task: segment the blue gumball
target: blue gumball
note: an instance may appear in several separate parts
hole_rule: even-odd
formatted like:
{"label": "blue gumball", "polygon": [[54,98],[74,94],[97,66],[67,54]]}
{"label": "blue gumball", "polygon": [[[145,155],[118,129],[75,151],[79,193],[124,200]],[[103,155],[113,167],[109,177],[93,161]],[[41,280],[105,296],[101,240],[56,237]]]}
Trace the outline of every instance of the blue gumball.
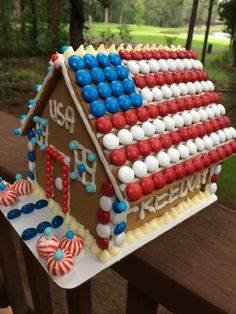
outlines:
{"label": "blue gumball", "polygon": [[128,96],[125,96],[123,95],[119,97],[118,100],[117,99],[120,109],[125,110],[127,110],[131,108],[131,102]]}
{"label": "blue gumball", "polygon": [[101,102],[97,100],[98,101],[93,101],[90,105],[90,112],[96,117],[100,117],[104,115],[106,111],[106,109],[105,105]]}
{"label": "blue gumball", "polygon": [[108,57],[104,54],[102,53],[98,53],[97,58],[98,61],[101,66],[105,68],[106,67],[110,65],[110,61]]}
{"label": "blue gumball", "polygon": [[133,81],[132,80],[127,78],[128,79],[124,79],[122,83],[123,83],[124,91],[126,94],[130,94],[134,93],[135,89],[135,85]]}
{"label": "blue gumball", "polygon": [[123,86],[121,82],[119,81],[113,81],[110,85],[111,90],[113,95],[116,97],[117,97],[121,96],[124,92]]}
{"label": "blue gumball", "polygon": [[83,59],[77,55],[73,55],[69,57],[68,62],[69,66],[75,71],[77,71],[83,69],[84,69],[85,65],[85,63]]}
{"label": "blue gumball", "polygon": [[113,81],[117,80],[117,76],[118,78],[116,70],[112,67],[109,66],[105,68],[104,71],[106,79],[112,82]]}
{"label": "blue gumball", "polygon": [[91,76],[89,72],[85,70],[78,70],[77,72],[76,70],[75,76],[75,80],[80,86],[84,86],[90,84],[91,82]]}
{"label": "blue gumball", "polygon": [[109,57],[111,64],[114,64],[112,65],[117,66],[121,64],[121,59],[119,55],[115,53],[111,53],[110,52]]}
{"label": "blue gumball", "polygon": [[82,95],[85,100],[89,102],[91,102],[95,101],[98,97],[98,93],[97,89],[93,86],[89,85],[87,85],[82,88]]}
{"label": "blue gumball", "polygon": [[112,97],[109,97],[105,99],[105,104],[107,111],[109,111],[111,113],[115,113],[119,111],[119,105],[117,101],[117,100]]}
{"label": "blue gumball", "polygon": [[143,99],[142,98],[139,94],[133,93],[130,95],[130,100],[133,107],[138,107],[142,106],[143,102]]}
{"label": "blue gumball", "polygon": [[61,53],[64,54],[69,47],[70,46],[65,45],[61,47]]}
{"label": "blue gumball", "polygon": [[98,62],[96,57],[90,54],[85,54],[84,59],[86,65],[90,68],[96,67],[98,66]]}
{"label": "blue gumball", "polygon": [[121,80],[123,80],[127,78],[128,78],[129,73],[126,67],[122,66],[123,65],[119,65],[116,67],[117,75],[118,73],[118,78]]}
{"label": "blue gumball", "polygon": [[105,99],[106,98],[110,97],[111,95],[111,90],[108,84],[103,82],[102,82],[100,83],[99,83],[97,87],[98,89],[99,96],[100,96]]}
{"label": "blue gumball", "polygon": [[95,67],[91,69],[91,76],[92,80],[96,83],[100,83],[104,81],[105,80],[105,76],[103,70],[98,67]]}

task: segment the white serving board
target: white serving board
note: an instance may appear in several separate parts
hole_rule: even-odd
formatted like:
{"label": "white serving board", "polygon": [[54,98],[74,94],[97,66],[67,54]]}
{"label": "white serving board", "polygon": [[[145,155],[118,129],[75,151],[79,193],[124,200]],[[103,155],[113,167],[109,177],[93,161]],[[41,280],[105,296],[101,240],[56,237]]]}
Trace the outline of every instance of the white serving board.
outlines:
{"label": "white serving board", "polygon": [[[25,241],[25,243],[55,283],[62,288],[67,289],[75,288],[95,275],[113,264],[119,261],[126,256],[162,234],[190,217],[211,204],[217,200],[217,196],[213,193],[209,198],[194,206],[186,210],[175,219],[174,219],[169,223],[164,225],[144,236],[140,239],[130,244],[124,246],[119,254],[107,262],[103,263],[99,261],[97,255],[90,252],[88,248],[85,248],[83,255],[80,256],[74,259],[74,266],[71,272],[62,277],[55,277],[48,273],[45,260],[38,256],[35,245],[40,235],[28,241]],[[14,220],[8,220],[9,222],[19,235],[21,237],[22,232],[27,228],[33,227],[37,227],[38,224],[43,221],[51,221],[57,214],[52,213],[48,207],[38,210],[34,210],[31,214],[25,215],[23,214],[18,218]],[[32,195],[31,195],[26,197],[22,197],[17,206],[6,208],[0,207],[0,209],[6,217],[8,213],[13,208],[20,208],[24,205],[31,202],[34,203],[40,199]],[[68,229],[67,225],[63,224],[59,229],[53,229],[55,234],[60,238],[64,235]]]}

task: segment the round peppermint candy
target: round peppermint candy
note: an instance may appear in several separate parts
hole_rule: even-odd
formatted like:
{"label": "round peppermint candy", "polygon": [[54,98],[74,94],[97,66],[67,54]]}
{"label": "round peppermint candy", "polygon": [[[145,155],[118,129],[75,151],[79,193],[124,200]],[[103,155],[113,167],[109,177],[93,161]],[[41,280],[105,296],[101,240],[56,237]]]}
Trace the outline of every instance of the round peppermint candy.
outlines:
{"label": "round peppermint candy", "polygon": [[62,237],[60,244],[60,248],[68,252],[74,257],[79,255],[83,249],[84,243],[83,239],[77,234],[76,235],[73,231],[69,230],[70,231],[67,231],[66,235]]}
{"label": "round peppermint candy", "polygon": [[39,238],[36,244],[36,248],[38,253],[41,257],[46,258],[51,254],[52,254],[57,250],[58,250],[60,242],[56,235],[53,234],[51,228],[46,228],[43,235]]}
{"label": "round peppermint candy", "polygon": [[63,276],[69,272],[70,272],[73,266],[73,260],[72,255],[68,252],[60,249],[55,252],[49,255],[48,259],[47,260],[47,268],[50,274],[54,275],[55,276]]}
{"label": "round peppermint candy", "polygon": [[11,188],[4,190],[0,190],[0,204],[6,207],[11,206],[12,206],[16,203],[17,199],[17,192],[12,188]]}
{"label": "round peppermint candy", "polygon": [[13,185],[14,186],[12,186],[17,193],[17,194],[21,196],[30,194],[31,192],[32,185],[31,184],[27,179],[22,179],[20,180],[16,180]]}

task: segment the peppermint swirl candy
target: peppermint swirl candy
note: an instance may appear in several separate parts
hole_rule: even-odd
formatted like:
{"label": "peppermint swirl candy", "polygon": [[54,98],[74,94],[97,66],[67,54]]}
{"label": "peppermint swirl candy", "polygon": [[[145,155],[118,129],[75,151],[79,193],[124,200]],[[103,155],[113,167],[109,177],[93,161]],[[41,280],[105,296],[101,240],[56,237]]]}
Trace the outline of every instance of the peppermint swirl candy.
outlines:
{"label": "peppermint swirl candy", "polygon": [[14,182],[13,187],[16,191],[18,195],[22,196],[27,195],[31,193],[32,186],[30,182],[26,179],[20,179],[22,180],[18,180]]}
{"label": "peppermint swirl candy", "polygon": [[36,248],[38,253],[41,257],[46,258],[50,255],[55,253],[56,249],[57,251],[59,247],[59,238],[58,240],[57,236],[53,235],[48,236],[44,234],[38,240],[36,244]]}
{"label": "peppermint swirl candy", "polygon": [[11,206],[12,206],[16,203],[17,199],[17,193],[14,189],[10,188],[5,190],[0,191],[0,204],[6,207]]}
{"label": "peppermint swirl candy", "polygon": [[54,275],[55,276],[63,276],[69,272],[70,272],[72,268],[74,263],[72,257],[72,256],[69,252],[62,250],[58,250],[54,253],[50,254],[47,260],[47,268],[50,274]]}
{"label": "peppermint swirl candy", "polygon": [[77,234],[76,235],[73,231],[69,230],[70,231],[67,231],[66,235],[62,237],[60,244],[60,248],[70,253],[73,257],[78,256],[81,252],[84,246],[84,242],[82,238]]}

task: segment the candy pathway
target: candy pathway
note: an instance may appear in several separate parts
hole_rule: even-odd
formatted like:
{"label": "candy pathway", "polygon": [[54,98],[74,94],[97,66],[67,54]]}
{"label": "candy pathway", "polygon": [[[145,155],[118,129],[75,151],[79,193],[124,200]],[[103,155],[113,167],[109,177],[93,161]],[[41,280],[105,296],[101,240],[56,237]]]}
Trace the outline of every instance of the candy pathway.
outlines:
{"label": "candy pathway", "polygon": [[[213,194],[207,198],[207,199],[196,205],[186,210],[175,219],[173,219],[167,224],[163,225],[157,229],[154,230],[140,239],[124,247],[121,253],[109,261],[105,263],[100,262],[95,254],[92,254],[86,247],[82,255],[74,259],[74,266],[71,272],[62,277],[56,277],[49,275],[56,284],[62,288],[67,289],[75,288],[95,275],[132,252],[146,243],[152,240],[180,223],[193,215],[212,203],[216,201],[217,197]],[[36,228],[35,221],[40,222],[47,221],[51,222],[57,214],[53,213],[47,206],[39,210],[35,210],[31,213],[27,215],[23,214],[19,217],[12,220],[8,220],[16,231],[21,236],[25,229],[33,227]],[[7,215],[10,210],[14,208],[19,208],[29,203],[35,203],[41,199],[38,198],[31,194],[30,196],[22,197],[17,206],[6,208],[0,207],[7,220]],[[35,245],[40,235],[38,235],[30,240],[24,242],[32,252],[37,260],[41,263],[47,273],[46,265],[45,261],[38,256]],[[54,233],[60,238],[62,238],[68,230],[68,226],[64,224],[57,229],[53,229]]]}

